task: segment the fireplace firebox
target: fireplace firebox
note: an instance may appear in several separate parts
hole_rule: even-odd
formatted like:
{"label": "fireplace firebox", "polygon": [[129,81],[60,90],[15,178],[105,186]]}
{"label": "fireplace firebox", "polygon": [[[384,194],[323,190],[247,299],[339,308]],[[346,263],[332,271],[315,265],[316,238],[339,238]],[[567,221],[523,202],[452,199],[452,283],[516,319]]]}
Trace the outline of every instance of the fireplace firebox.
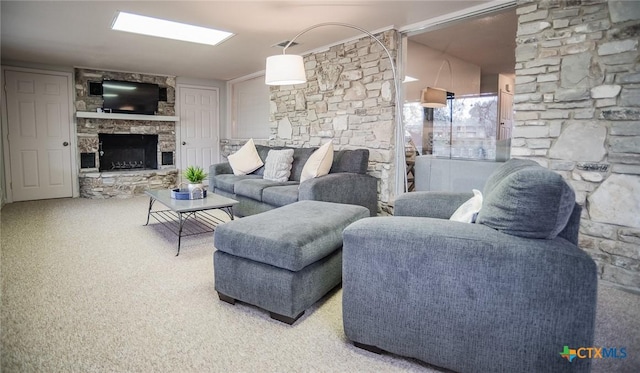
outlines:
{"label": "fireplace firebox", "polygon": [[99,134],[99,171],[112,171],[138,169],[158,169],[158,135],[128,134]]}

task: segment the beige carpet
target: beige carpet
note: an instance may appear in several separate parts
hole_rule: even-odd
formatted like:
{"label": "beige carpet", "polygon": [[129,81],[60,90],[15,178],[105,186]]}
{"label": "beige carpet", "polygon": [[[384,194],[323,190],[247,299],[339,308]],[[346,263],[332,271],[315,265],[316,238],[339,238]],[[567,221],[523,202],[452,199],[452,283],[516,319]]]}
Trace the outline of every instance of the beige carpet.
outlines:
{"label": "beige carpet", "polygon": [[[306,371],[335,372],[428,372],[437,370],[420,362],[391,355],[376,355],[353,347],[345,338],[342,328],[341,290],[334,291],[310,310],[292,327],[272,320],[265,311],[244,304],[230,305],[219,301],[213,287],[212,259],[213,245],[211,234],[184,238],[180,256],[175,257],[177,238],[157,224],[144,227],[148,200],[145,196],[126,200],[117,199],[107,200],[67,199],[15,203],[4,206],[0,214],[2,296],[1,329],[1,372],[295,372]],[[601,286],[596,344],[627,348],[628,359],[616,361],[596,361],[594,372],[631,371],[640,360],[638,316],[640,312],[640,296]]]}

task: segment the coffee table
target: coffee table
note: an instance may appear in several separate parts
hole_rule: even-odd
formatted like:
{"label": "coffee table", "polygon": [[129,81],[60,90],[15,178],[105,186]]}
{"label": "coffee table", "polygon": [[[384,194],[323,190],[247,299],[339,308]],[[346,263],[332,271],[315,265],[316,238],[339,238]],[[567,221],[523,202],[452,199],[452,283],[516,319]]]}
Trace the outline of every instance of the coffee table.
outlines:
{"label": "coffee table", "polygon": [[[144,193],[150,197],[149,207],[146,225],[149,224],[150,217],[154,217],[159,222],[171,231],[178,236],[178,251],[176,257],[180,254],[181,237],[213,232],[218,225],[226,221],[210,213],[208,210],[222,210],[232,220],[234,219],[232,207],[240,202],[233,199],[212,193],[208,193],[206,197],[201,199],[187,200],[172,199],[170,190],[149,190]],[[156,200],[169,209],[151,211]]]}

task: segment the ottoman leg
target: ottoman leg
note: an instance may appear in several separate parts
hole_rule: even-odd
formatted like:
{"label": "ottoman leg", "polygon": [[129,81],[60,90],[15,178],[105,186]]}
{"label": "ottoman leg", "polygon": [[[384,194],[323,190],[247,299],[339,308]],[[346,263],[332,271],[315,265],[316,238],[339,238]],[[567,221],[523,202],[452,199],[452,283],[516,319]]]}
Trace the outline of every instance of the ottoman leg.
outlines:
{"label": "ottoman leg", "polygon": [[293,318],[272,312],[269,312],[271,318],[284,323],[291,325],[301,317],[305,312],[306,311],[302,311],[301,313],[294,317]]}
{"label": "ottoman leg", "polygon": [[234,305],[236,301],[235,299],[228,296],[222,293],[218,292],[218,295],[220,300],[230,304]]}
{"label": "ottoman leg", "polygon": [[376,346],[364,344],[357,342],[354,341],[353,343],[355,347],[357,347],[368,351],[377,354],[382,354],[384,351]]}

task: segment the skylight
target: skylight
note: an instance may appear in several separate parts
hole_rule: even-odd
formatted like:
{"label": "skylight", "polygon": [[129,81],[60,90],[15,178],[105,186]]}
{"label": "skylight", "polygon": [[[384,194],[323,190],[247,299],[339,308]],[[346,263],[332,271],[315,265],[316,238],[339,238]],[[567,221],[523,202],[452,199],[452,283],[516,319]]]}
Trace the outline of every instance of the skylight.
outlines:
{"label": "skylight", "polygon": [[234,35],[232,33],[181,23],[123,12],[118,12],[111,28],[115,30],[135,33],[171,39],[191,42],[212,45],[216,45]]}

